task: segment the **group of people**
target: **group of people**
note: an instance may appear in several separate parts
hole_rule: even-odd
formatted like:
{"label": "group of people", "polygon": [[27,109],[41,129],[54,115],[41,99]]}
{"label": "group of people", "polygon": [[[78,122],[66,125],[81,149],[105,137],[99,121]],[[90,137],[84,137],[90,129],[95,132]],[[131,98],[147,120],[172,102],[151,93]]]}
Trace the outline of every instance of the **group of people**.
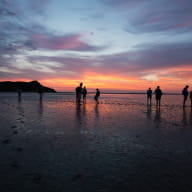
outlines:
{"label": "group of people", "polygon": [[[188,90],[189,86],[187,85],[183,88],[182,92],[183,98],[183,107],[187,106],[185,105],[187,100],[188,96],[189,95],[191,102],[191,108],[192,106],[192,91],[191,89],[190,94]],[[156,101],[156,105],[159,106],[160,106],[161,102],[161,97],[163,94],[162,89],[161,91],[160,86],[157,86],[157,87],[154,92]],[[151,104],[152,100],[152,95],[153,93],[151,88],[150,87],[147,91],[147,102],[148,106],[150,104],[151,106],[152,102]]]}
{"label": "group of people", "polygon": [[[161,97],[163,94],[162,89],[161,91],[160,86],[157,86],[157,87],[154,92],[155,93],[156,105],[159,106],[161,105]],[[151,88],[150,87],[147,91],[147,104],[150,104],[151,106],[152,102],[152,95],[153,93]]]}
{"label": "group of people", "polygon": [[[81,99],[83,95],[83,103],[86,103],[87,91],[86,86],[83,87],[83,84],[82,81],[78,87],[76,87],[76,91],[75,89],[76,93],[76,102],[77,104],[81,104]],[[94,98],[97,104],[98,103],[99,103],[100,90],[98,88],[96,89],[96,93],[94,97]]]}

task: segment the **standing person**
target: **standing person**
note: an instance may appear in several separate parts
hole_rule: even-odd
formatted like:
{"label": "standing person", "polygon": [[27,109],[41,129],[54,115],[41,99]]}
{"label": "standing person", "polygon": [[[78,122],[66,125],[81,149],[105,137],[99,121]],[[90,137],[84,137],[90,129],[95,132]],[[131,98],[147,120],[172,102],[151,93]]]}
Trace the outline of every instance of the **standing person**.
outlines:
{"label": "standing person", "polygon": [[188,95],[188,87],[190,86],[186,85],[183,89],[182,92],[183,97],[184,95],[183,100],[183,107],[185,107],[185,103],[187,99]]}
{"label": "standing person", "polygon": [[41,88],[38,92],[39,94],[40,101],[42,101],[43,96],[43,92]]}
{"label": "standing person", "polygon": [[157,85],[156,91],[155,89],[156,102],[156,106],[160,106],[161,104],[161,97],[163,93],[162,92],[159,85],[158,87]]}
{"label": "standing person", "polygon": [[83,96],[83,103],[86,103],[87,90],[85,85],[82,92]]}
{"label": "standing person", "polygon": [[94,98],[97,104],[99,103],[98,99],[100,95],[100,91],[97,87],[96,92],[96,93]]}
{"label": "standing person", "polygon": [[22,91],[21,89],[18,89],[18,101],[21,101],[21,97]]}
{"label": "standing person", "polygon": [[150,87],[149,88],[147,91],[147,105],[150,103],[151,106],[152,95],[152,91]]}
{"label": "standing person", "polygon": [[192,108],[192,91],[191,89],[190,94],[191,106]]}
{"label": "standing person", "polygon": [[83,83],[79,83],[81,84],[76,88],[76,102],[77,104],[81,104],[81,99],[82,89]]}

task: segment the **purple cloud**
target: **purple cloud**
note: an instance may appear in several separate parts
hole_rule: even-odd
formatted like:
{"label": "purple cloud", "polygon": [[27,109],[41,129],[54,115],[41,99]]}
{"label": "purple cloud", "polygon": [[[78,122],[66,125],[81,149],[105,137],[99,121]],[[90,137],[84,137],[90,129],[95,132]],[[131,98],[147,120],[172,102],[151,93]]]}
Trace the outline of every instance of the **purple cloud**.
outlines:
{"label": "purple cloud", "polygon": [[[112,0],[103,0],[103,2],[109,6],[114,8],[117,12],[119,11],[123,11],[127,12],[127,17],[128,23],[124,30],[134,33],[162,32],[160,31],[182,32],[191,31],[192,27],[192,1],[188,0],[183,1],[179,0],[171,1],[173,0],[159,0],[155,1],[151,0],[122,0],[118,1]],[[128,15],[131,11],[132,15]]]}
{"label": "purple cloud", "polygon": [[81,41],[81,35],[73,35],[75,34],[59,36],[47,34],[32,34],[31,38],[30,36],[30,41],[27,41],[32,43],[30,44],[36,47],[36,48],[40,48],[50,50],[65,50],[84,51],[95,51],[103,49],[95,46],[92,46],[88,44]]}

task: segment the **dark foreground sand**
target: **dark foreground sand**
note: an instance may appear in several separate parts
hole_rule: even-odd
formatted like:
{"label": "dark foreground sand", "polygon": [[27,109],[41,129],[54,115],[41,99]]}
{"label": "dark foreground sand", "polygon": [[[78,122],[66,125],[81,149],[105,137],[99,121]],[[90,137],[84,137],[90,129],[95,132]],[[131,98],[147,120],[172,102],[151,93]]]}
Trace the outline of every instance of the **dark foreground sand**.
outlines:
{"label": "dark foreground sand", "polygon": [[[45,96],[42,102],[38,101],[38,96],[34,95],[28,95],[18,102],[16,95],[5,95],[0,95],[0,192],[122,192],[126,191],[135,192],[165,192],[169,191],[188,192],[192,192],[192,109],[188,106],[184,110],[177,100],[181,97],[170,97],[165,101],[160,109],[153,106],[148,108],[144,102],[137,102],[136,96],[132,96],[120,98],[116,96],[103,96],[100,104],[96,105],[91,96],[88,100],[86,104],[79,107],[75,105],[73,96],[64,96],[60,95],[50,96]],[[139,96],[138,101],[145,98],[145,96]],[[175,103],[168,102],[175,99]]]}

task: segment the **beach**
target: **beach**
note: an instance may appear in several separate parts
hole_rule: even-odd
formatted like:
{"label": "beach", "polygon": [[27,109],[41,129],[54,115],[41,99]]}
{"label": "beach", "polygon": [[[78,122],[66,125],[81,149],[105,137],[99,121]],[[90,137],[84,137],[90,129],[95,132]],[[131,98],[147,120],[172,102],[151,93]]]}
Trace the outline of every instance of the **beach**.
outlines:
{"label": "beach", "polygon": [[146,104],[146,94],[102,94],[99,100],[99,104],[96,104],[92,95],[88,95],[86,104],[77,105],[75,101],[75,95],[71,94],[57,93],[45,93],[40,101],[38,93],[22,93],[21,100],[18,100],[17,93],[0,93],[0,152],[0,192],[117,192],[122,192],[126,191],[137,192],[147,191],[148,192],[174,191],[183,192],[188,192],[192,191],[192,185],[191,181],[192,171],[192,110],[188,99],[187,106],[183,108],[182,103],[183,95],[163,95],[161,107],[159,108],[155,106],[154,97],[152,106]]}

